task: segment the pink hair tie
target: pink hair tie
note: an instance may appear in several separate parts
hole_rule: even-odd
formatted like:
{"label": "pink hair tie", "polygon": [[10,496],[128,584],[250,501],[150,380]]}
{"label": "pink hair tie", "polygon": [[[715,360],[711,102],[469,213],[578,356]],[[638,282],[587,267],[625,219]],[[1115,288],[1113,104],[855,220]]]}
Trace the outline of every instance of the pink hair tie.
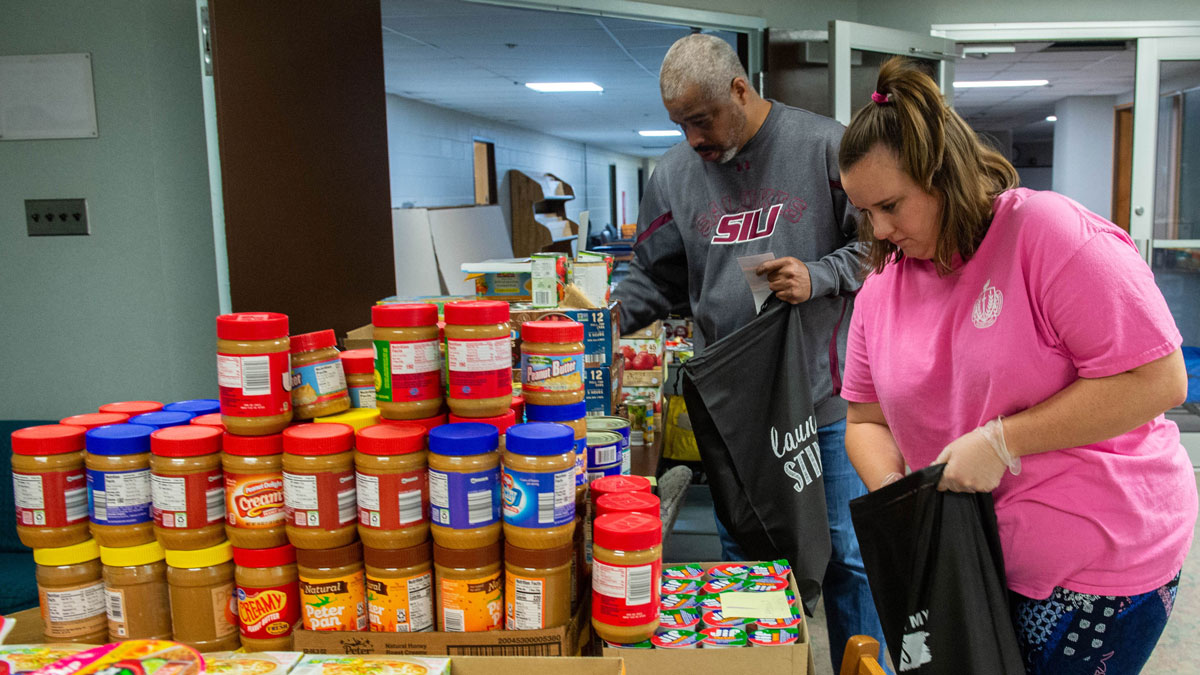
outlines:
{"label": "pink hair tie", "polygon": [[890,103],[890,94],[883,94],[877,91],[876,91],[871,94],[871,98],[874,103],[881,105],[888,103]]}

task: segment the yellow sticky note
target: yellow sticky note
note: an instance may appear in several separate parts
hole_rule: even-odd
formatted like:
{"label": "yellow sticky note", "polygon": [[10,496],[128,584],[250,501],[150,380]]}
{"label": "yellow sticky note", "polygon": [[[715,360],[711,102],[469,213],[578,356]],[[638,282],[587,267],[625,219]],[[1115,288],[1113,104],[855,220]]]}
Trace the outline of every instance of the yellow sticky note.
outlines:
{"label": "yellow sticky note", "polygon": [[783,619],[790,618],[793,614],[784,591],[770,591],[768,592],[727,592],[719,594],[723,616],[728,617],[769,619],[774,618]]}

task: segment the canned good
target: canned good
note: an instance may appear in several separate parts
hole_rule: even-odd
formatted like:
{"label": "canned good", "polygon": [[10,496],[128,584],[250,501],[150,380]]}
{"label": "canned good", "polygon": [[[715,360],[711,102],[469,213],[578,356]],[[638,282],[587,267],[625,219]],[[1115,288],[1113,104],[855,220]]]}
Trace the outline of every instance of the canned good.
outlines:
{"label": "canned good", "polygon": [[600,416],[587,418],[587,431],[612,431],[622,434],[622,475],[630,475],[631,465],[630,441],[631,435],[631,426],[629,420],[618,416]]}
{"label": "canned good", "polygon": [[587,435],[587,476],[589,482],[606,476],[621,475],[622,461],[621,449],[622,437],[619,433],[610,431],[589,431]]}

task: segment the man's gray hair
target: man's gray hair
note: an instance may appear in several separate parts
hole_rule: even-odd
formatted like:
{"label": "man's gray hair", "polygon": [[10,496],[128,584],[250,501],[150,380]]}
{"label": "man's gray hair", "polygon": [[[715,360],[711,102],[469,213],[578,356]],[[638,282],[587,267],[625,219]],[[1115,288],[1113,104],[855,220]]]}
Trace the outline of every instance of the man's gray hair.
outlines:
{"label": "man's gray hair", "polygon": [[664,100],[672,101],[684,95],[690,86],[697,84],[705,100],[715,100],[729,95],[731,82],[738,77],[748,80],[746,72],[730,44],[717,36],[697,33],[693,33],[675,42],[665,56],[660,72],[660,87]]}

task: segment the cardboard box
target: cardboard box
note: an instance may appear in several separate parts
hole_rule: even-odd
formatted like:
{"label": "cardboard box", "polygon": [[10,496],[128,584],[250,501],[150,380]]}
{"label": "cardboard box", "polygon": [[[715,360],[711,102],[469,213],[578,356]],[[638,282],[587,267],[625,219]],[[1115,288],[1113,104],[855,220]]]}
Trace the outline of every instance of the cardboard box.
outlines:
{"label": "cardboard box", "polygon": [[436,632],[396,633],[319,631],[295,630],[293,648],[297,651],[320,654],[377,654],[448,655],[454,658],[464,655],[497,656],[577,656],[591,640],[590,602],[582,602],[575,615],[567,625],[556,628],[527,631],[498,631],[463,633]]}
{"label": "cardboard box", "polygon": [[617,354],[612,365],[608,367],[585,368],[585,401],[587,405],[587,415],[592,416],[599,416],[612,415],[618,406],[624,374],[624,360],[621,354]]}
{"label": "cardboard box", "polygon": [[476,298],[501,300],[511,302],[529,302],[532,297],[532,270],[530,258],[512,258],[514,259],[490,260],[477,263],[464,263],[461,268],[469,280],[475,280]]}
{"label": "cardboard box", "polygon": [[537,309],[523,304],[514,304],[511,311],[510,320],[514,336],[513,343],[514,363],[520,364],[520,326],[526,322],[554,316],[567,318],[583,324],[585,331],[584,343],[585,347],[585,367],[611,366],[613,362],[613,355],[619,352],[619,314],[615,301],[606,308],[600,309]]}
{"label": "cardboard box", "polygon": [[622,382],[622,387],[633,387],[644,388],[649,387],[660,388],[664,385],[666,378],[665,365],[651,370],[630,370],[626,368]]}
{"label": "cardboard box", "polygon": [[[695,675],[699,673],[770,673],[774,675],[807,675],[815,672],[815,663],[812,654],[807,621],[801,613],[802,621],[797,642],[788,646],[730,648],[722,649],[626,649],[603,647],[603,656],[623,658],[629,675]],[[788,579],[792,592],[801,597],[794,578],[789,571]],[[696,563],[706,570],[720,563]]]}
{"label": "cardboard box", "polygon": [[367,325],[348,331],[342,342],[343,349],[347,350],[367,348],[374,349],[373,334],[374,327],[371,323]]}
{"label": "cardboard box", "polygon": [[638,331],[620,336],[626,339],[654,339],[658,338],[662,335],[663,323],[661,320],[655,322],[644,328]]}
{"label": "cardboard box", "polygon": [[544,673],[551,673],[567,675],[625,675],[626,671],[622,659],[613,657],[502,657],[480,656],[457,656],[451,658],[451,675],[536,675]]}

